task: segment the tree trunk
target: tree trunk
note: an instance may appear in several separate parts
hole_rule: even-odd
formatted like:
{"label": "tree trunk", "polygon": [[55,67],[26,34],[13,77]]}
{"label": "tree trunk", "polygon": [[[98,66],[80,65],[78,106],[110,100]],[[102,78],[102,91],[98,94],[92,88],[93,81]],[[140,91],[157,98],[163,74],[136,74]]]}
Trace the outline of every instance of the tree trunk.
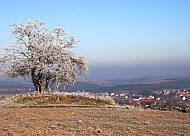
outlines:
{"label": "tree trunk", "polygon": [[49,82],[50,81],[46,79],[45,88],[44,87],[44,92],[46,92],[48,87]]}
{"label": "tree trunk", "polygon": [[39,84],[37,80],[37,77],[35,75],[35,69],[34,67],[31,71],[31,75],[33,84],[36,91],[39,92]]}
{"label": "tree trunk", "polygon": [[42,93],[43,91],[43,84],[42,80],[38,80],[39,86],[39,93]]}
{"label": "tree trunk", "polygon": [[59,92],[59,88],[60,80],[59,81],[57,77],[56,81],[55,90],[57,92]]}
{"label": "tree trunk", "polygon": [[32,77],[32,80],[35,90],[38,91],[38,87],[36,82],[35,81],[34,77]]}

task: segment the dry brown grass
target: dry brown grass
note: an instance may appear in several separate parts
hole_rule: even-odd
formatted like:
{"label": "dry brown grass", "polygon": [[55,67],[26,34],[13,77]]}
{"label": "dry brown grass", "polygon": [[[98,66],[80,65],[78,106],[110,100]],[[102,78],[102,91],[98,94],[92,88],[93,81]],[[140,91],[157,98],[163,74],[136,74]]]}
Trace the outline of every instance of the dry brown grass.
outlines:
{"label": "dry brown grass", "polygon": [[16,96],[11,98],[11,101],[16,104],[34,105],[39,105],[56,104],[63,104],[80,105],[97,105],[95,106],[102,105],[113,105],[114,103],[115,102],[111,99],[101,99],[93,97],[77,95],[75,94],[62,94],[56,93],[58,94],[51,93],[41,94],[35,93],[31,93],[33,94],[25,94]]}

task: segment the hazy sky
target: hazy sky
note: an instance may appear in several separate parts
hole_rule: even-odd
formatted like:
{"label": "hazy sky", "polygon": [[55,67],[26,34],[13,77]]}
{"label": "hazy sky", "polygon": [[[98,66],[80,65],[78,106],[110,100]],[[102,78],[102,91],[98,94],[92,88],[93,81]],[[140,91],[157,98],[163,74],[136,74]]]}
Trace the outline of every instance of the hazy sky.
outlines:
{"label": "hazy sky", "polygon": [[80,42],[77,49],[74,50],[77,54],[85,56],[89,62],[91,70],[88,77],[95,78],[123,78],[130,76],[173,75],[190,75],[189,68],[190,70],[190,0],[50,0],[29,0],[31,1],[23,0],[5,0],[0,2],[0,49],[10,44],[11,44],[11,29],[10,25],[22,21],[32,20],[37,19],[46,20],[49,26],[60,26],[65,28],[66,32],[75,36]]}

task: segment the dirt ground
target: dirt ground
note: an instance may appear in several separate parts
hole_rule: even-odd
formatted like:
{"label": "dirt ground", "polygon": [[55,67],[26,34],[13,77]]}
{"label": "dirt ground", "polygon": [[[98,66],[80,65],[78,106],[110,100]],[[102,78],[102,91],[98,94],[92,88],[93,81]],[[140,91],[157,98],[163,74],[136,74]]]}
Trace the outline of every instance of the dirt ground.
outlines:
{"label": "dirt ground", "polygon": [[100,108],[62,107],[53,107],[51,108],[0,108],[0,136],[64,136],[62,135],[69,136],[128,136],[166,136],[164,135],[171,136],[175,135],[184,136],[190,136],[190,113],[184,113],[168,111],[160,111],[145,109],[132,109],[110,108]]}

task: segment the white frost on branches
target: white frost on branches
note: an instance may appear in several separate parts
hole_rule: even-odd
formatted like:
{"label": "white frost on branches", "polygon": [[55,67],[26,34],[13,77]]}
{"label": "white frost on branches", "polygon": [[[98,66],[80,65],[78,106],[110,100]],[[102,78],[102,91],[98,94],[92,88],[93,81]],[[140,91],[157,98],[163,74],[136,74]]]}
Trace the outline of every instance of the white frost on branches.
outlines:
{"label": "white frost on branches", "polygon": [[55,86],[58,91],[59,84],[62,83],[66,84],[69,83],[74,83],[77,78],[78,78],[80,74],[86,73],[88,72],[87,61],[82,57],[77,57],[70,49],[74,48],[77,42],[73,36],[69,36],[65,33],[64,29],[59,27],[55,27],[49,31],[47,27],[45,27],[45,21],[34,20],[36,21],[28,21],[27,23],[13,24],[13,29],[12,33],[16,41],[14,45],[10,47],[5,48],[6,53],[1,56],[0,61],[3,67],[2,66],[1,72],[3,77],[15,78],[18,77],[31,78],[35,87],[36,91],[42,92],[47,91],[48,85],[50,89],[53,84],[57,85]]}

